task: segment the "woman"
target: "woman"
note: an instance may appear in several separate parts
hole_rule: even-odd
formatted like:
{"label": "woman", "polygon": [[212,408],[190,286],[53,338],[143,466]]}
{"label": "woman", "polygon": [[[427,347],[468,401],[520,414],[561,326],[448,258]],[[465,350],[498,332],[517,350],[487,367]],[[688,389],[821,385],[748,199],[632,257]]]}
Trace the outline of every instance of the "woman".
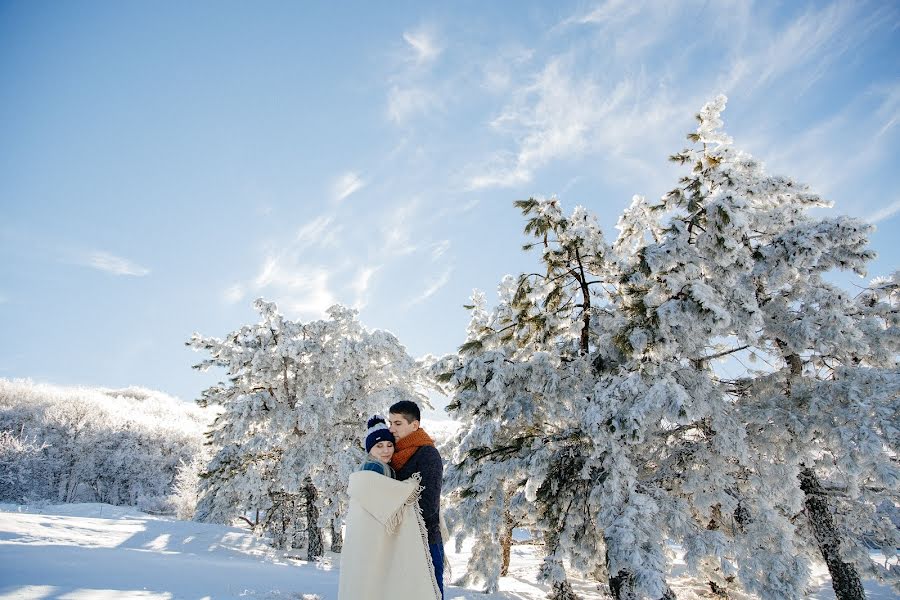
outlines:
{"label": "woman", "polygon": [[418,501],[421,490],[417,475],[403,482],[393,479],[393,471],[388,464],[394,452],[394,439],[383,418],[376,415],[368,421],[365,444],[367,457],[360,469],[351,475],[348,490],[350,498],[339,578],[339,600],[440,600],[441,596],[431,563],[427,534]]}

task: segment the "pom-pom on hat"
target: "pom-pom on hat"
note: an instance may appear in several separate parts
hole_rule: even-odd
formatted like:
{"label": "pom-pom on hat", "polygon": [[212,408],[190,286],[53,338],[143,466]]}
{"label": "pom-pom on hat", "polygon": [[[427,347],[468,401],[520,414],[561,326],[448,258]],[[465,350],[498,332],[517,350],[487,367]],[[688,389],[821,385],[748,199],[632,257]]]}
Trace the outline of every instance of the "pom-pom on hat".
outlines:
{"label": "pom-pom on hat", "polygon": [[367,429],[365,443],[366,453],[370,452],[372,447],[380,441],[388,441],[395,444],[395,438],[389,429],[384,419],[381,416],[375,415],[367,421]]}

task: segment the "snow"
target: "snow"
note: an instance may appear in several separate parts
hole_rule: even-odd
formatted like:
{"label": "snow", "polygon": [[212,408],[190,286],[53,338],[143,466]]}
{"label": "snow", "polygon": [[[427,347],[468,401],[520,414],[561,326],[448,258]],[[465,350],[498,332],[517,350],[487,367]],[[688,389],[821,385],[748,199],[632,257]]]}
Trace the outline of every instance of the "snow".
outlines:
{"label": "snow", "polygon": [[[290,552],[275,551],[244,529],[177,520],[143,513],[131,508],[92,503],[39,506],[0,505],[0,600],[254,600],[336,600],[338,576],[337,557],[331,554],[317,564],[298,559]],[[536,600],[546,598],[547,588],[535,581],[541,560],[534,546],[519,544],[513,546],[510,575],[500,579],[500,593],[484,594],[479,590],[448,586],[446,598],[458,600]],[[704,598],[702,586],[684,577],[674,577],[673,588],[681,599]],[[592,582],[573,579],[572,584],[584,600],[606,599]],[[887,600],[897,597],[890,589],[870,581],[865,583],[869,600]],[[815,573],[822,586],[812,598],[823,600],[835,598],[825,571]],[[467,563],[467,547],[460,553],[453,553],[453,544],[447,544],[448,558],[457,570]],[[683,570],[683,563],[676,562],[674,576]]]}

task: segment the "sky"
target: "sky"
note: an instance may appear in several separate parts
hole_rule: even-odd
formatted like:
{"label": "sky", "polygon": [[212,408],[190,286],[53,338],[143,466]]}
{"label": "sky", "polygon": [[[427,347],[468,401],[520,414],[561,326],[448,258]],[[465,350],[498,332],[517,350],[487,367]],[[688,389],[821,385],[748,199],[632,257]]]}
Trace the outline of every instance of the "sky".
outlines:
{"label": "sky", "polygon": [[[0,1],[0,377],[104,387],[144,386],[191,400],[224,375],[190,368],[205,357],[184,346],[193,332],[219,337],[257,319],[251,302],[264,296],[293,319],[316,320],[335,302],[358,308],[364,326],[392,331],[414,356],[452,352],[464,341],[471,290],[485,290],[490,302],[502,276],[532,269],[537,257],[522,252],[524,220],[511,203],[532,196],[558,196],[567,211],[580,204],[596,212],[609,240],[616,238],[615,222],[636,193],[655,199],[676,185],[684,171],[666,158],[684,147],[700,107],[721,92],[730,98],[723,120],[736,145],[765,163],[769,172],[791,176],[835,203],[828,213],[853,215],[877,225],[870,244],[879,254],[868,275],[887,275],[900,267],[900,33],[900,4],[895,2],[605,1],[391,2],[51,2]],[[850,288],[868,282],[850,274],[838,279]]]}

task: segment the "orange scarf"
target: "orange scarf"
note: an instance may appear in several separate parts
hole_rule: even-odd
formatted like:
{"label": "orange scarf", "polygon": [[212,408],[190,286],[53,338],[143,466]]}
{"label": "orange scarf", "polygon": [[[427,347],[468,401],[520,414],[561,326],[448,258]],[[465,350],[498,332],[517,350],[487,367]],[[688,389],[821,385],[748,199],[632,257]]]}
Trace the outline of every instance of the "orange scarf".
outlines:
{"label": "orange scarf", "polygon": [[421,446],[434,446],[434,440],[421,428],[395,442],[395,452],[389,464],[397,471],[401,469]]}

